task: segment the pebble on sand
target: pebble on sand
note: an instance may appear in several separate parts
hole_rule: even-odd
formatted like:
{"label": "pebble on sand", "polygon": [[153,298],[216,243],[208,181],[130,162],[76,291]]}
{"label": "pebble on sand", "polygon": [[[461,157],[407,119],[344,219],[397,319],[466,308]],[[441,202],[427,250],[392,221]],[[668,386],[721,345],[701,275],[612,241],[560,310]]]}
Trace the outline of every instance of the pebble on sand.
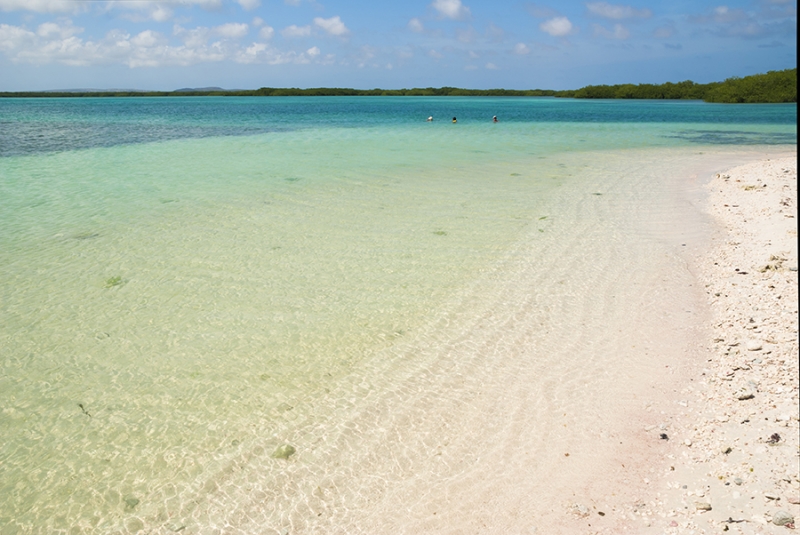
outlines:
{"label": "pebble on sand", "polygon": [[761,341],[757,340],[748,340],[746,345],[746,349],[749,351],[759,351],[763,349],[763,344]]}
{"label": "pebble on sand", "polygon": [[794,517],[790,513],[780,510],[772,514],[772,523],[779,526],[784,526],[794,523]]}

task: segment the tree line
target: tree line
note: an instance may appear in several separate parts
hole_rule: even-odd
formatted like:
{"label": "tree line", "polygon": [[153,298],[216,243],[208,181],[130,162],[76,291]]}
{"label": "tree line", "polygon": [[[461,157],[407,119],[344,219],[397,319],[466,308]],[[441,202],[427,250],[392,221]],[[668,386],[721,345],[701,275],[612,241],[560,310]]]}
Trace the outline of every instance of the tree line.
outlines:
{"label": "tree line", "polygon": [[722,82],[699,84],[689,81],[674,83],[668,82],[664,84],[632,84],[587,86],[573,92],[571,98],[618,99],[691,99],[722,103],[784,103],[797,102],[797,68],[748,76],[742,78],[736,77],[729,78]]}
{"label": "tree line", "polygon": [[399,89],[302,88],[277,88],[263,87],[256,90],[201,90],[155,91],[63,92],[0,92],[0,97],[119,97],[226,96],[262,96],[269,97],[292,96],[489,96],[512,97],[545,97],[591,99],[689,99],[723,103],[784,103],[797,102],[797,68],[742,77],[734,77],[721,82],[698,84],[689,80],[676,83],[646,84],[591,85],[575,90],[548,90],[536,89],[524,90],[494,89],[480,90],[451,87]]}

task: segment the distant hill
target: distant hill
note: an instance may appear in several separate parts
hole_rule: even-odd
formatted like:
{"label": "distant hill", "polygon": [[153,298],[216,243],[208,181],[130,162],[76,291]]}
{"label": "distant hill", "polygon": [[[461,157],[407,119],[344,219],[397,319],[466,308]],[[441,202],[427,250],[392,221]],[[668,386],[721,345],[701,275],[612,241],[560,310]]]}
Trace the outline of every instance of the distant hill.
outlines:
{"label": "distant hill", "polygon": [[188,92],[192,93],[197,92],[210,92],[227,91],[220,87],[204,87],[202,88],[183,88],[174,90],[173,93],[184,92]]}
{"label": "distant hill", "polygon": [[143,93],[147,92],[146,90],[136,89],[105,89],[77,88],[75,89],[55,89],[40,91],[43,93]]}

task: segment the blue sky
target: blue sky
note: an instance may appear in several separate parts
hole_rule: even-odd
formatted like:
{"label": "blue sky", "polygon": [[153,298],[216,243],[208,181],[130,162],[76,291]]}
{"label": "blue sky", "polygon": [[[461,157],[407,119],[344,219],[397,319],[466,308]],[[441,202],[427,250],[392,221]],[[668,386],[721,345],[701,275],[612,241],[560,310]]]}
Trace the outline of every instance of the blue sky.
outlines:
{"label": "blue sky", "polygon": [[593,84],[678,82],[684,80],[708,82],[796,66],[796,2],[792,0],[752,0],[640,1],[625,3],[598,1],[407,0],[398,1],[314,0],[0,0],[0,91],[81,88],[170,90],[185,87],[217,86],[229,89],[268,87],[316,87],[393,88],[454,86],[471,88],[568,89]]}

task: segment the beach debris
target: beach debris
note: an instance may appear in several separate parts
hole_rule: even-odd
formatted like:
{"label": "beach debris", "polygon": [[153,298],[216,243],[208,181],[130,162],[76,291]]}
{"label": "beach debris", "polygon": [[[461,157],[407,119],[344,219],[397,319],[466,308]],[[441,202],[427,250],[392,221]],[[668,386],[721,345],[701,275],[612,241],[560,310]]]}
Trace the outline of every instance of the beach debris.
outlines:
{"label": "beach debris", "polygon": [[83,413],[91,418],[92,417],[91,414],[90,414],[82,403],[77,403],[78,407],[80,408]]}
{"label": "beach debris", "polygon": [[742,478],[736,477],[735,479],[734,477],[734,482],[737,486],[741,486],[743,483],[744,482]]}
{"label": "beach debris", "polygon": [[661,433],[659,438],[663,440],[669,440],[669,438],[667,434],[665,433]]}
{"label": "beach debris", "polygon": [[699,502],[695,502],[695,506],[696,510],[701,511],[708,511],[712,510],[712,507],[710,503],[706,502],[701,502],[697,501]]}
{"label": "beach debris", "polygon": [[772,523],[779,526],[787,526],[794,523],[794,517],[789,513],[782,510],[777,510],[772,516]]}
{"label": "beach debris", "polygon": [[284,459],[288,460],[292,455],[296,453],[296,449],[291,445],[288,444],[284,444],[280,446],[273,452],[272,457],[278,459]]}
{"label": "beach debris", "polygon": [[772,445],[776,444],[781,441],[781,437],[778,433],[774,433],[768,438],[767,443]]}

